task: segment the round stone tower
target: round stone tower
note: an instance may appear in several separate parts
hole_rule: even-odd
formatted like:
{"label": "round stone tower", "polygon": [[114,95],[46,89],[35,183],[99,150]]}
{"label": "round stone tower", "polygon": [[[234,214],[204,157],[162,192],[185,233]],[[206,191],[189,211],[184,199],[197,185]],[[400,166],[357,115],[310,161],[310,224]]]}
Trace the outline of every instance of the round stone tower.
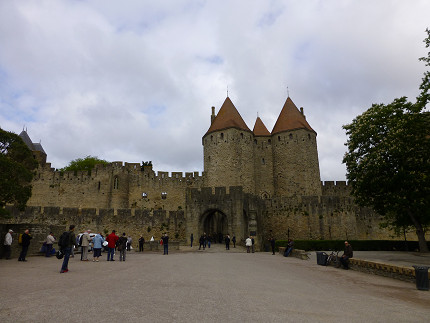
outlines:
{"label": "round stone tower", "polygon": [[246,124],[228,96],[215,117],[214,112],[214,108],[212,108],[211,126],[207,132],[203,137],[202,141],[204,149],[204,175],[205,186],[214,187],[242,186],[244,191],[253,193],[254,189],[254,173],[253,150],[253,134]]}
{"label": "round stone tower", "polygon": [[303,110],[299,111],[291,99],[288,97],[278,118],[272,131],[273,173],[275,195],[280,196],[289,196],[300,195],[304,196],[321,195],[321,186],[317,147],[316,137],[316,133],[307,122],[303,113]]}

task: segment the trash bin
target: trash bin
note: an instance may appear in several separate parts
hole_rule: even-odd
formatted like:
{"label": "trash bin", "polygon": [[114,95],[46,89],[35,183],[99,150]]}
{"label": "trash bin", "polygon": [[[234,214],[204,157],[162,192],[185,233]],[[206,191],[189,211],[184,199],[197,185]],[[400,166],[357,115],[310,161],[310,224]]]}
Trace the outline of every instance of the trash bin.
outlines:
{"label": "trash bin", "polygon": [[324,252],[316,252],[317,260],[317,264],[319,265],[326,266],[327,264],[328,255]]}
{"label": "trash bin", "polygon": [[418,266],[414,265],[416,281],[416,286],[418,290],[423,290],[428,291],[429,289],[429,284],[428,271],[429,267],[423,266]]}

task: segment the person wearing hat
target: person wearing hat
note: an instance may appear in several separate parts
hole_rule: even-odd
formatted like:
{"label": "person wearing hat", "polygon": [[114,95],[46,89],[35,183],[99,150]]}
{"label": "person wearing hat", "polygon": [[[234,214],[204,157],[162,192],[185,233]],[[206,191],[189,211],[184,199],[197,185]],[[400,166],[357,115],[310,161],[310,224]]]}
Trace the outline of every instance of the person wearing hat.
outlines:
{"label": "person wearing hat", "polygon": [[8,232],[5,236],[3,248],[1,255],[0,256],[0,260],[5,255],[7,260],[9,260],[11,256],[11,252],[12,236],[13,230],[11,229],[10,228]]}

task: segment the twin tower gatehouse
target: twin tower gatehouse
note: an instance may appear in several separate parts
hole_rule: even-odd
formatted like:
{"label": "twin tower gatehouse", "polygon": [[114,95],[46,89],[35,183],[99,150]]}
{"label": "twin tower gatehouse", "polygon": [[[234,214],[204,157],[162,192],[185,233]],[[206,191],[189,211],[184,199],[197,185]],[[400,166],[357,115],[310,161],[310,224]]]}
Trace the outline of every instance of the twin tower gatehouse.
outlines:
{"label": "twin tower gatehouse", "polygon": [[264,199],[271,198],[275,196],[306,196],[321,195],[321,185],[316,137],[316,133],[307,122],[303,112],[303,108],[299,111],[289,96],[288,97],[273,128],[272,133],[268,131],[262,120],[258,116],[252,132],[248,127],[228,96],[216,116],[212,107],[211,126],[203,137],[204,155],[204,169],[205,185],[210,187],[225,186],[242,186],[244,191],[258,196]]}

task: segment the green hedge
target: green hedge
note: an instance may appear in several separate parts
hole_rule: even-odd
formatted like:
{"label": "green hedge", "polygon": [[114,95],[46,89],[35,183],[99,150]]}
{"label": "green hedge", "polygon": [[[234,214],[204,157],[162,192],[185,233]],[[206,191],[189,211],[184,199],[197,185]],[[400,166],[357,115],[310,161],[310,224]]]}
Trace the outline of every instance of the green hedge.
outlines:
{"label": "green hedge", "polygon": [[[391,240],[348,240],[355,251],[406,251],[404,250],[412,251],[419,250],[418,241],[409,241],[405,242],[404,240],[397,241]],[[340,251],[344,249],[344,240],[294,240],[294,246],[295,248],[308,251],[331,250],[336,250]],[[289,241],[283,240],[277,240],[275,246],[277,251],[279,247],[285,247]],[[427,243],[430,249],[430,242]]]}

